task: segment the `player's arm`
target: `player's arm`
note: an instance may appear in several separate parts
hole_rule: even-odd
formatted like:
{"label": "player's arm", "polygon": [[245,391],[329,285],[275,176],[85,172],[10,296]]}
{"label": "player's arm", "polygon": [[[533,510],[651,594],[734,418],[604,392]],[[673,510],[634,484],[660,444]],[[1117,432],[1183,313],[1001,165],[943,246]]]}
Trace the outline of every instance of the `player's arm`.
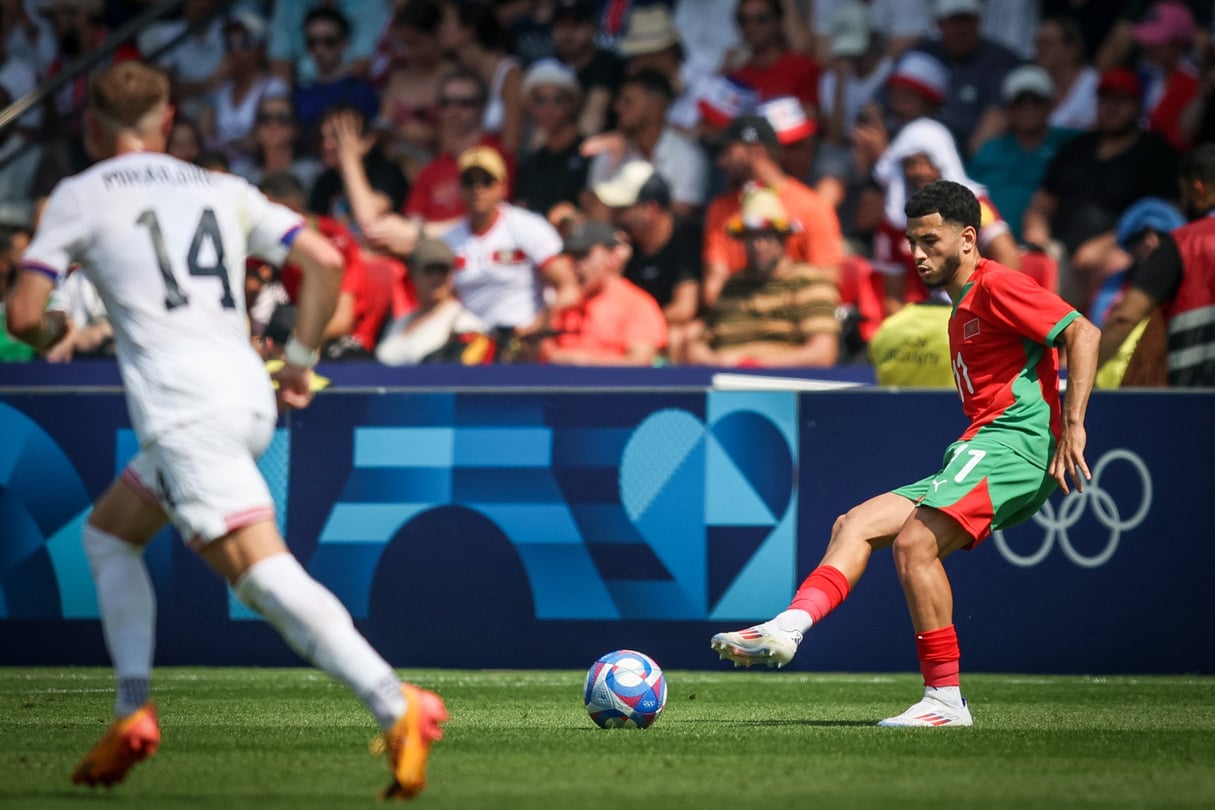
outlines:
{"label": "player's arm", "polygon": [[1066,326],[1055,340],[1066,349],[1068,373],[1066,396],[1063,405],[1061,434],[1048,471],[1066,494],[1069,490],[1066,479],[1068,475],[1072,477],[1079,491],[1083,491],[1085,481],[1092,479],[1084,457],[1086,442],[1085,417],[1098,366],[1097,362],[1101,331],[1083,316],[1079,316]]}
{"label": "player's arm", "polygon": [[5,306],[5,314],[8,330],[16,337],[41,352],[53,347],[65,338],[70,332],[70,317],[63,310],[47,310],[47,305],[54,290],[54,281],[45,273],[29,270],[19,273],[16,283],[10,291]]}
{"label": "player's arm", "polygon": [[302,269],[302,279],[298,302],[298,318],[295,330],[286,343],[284,353],[285,365],[273,375],[279,384],[279,396],[282,405],[293,408],[307,407],[312,397],[312,370],[319,358],[319,351],[325,328],[333,315],[343,273],[343,260],[340,251],[324,236],[317,231],[302,229],[295,235],[285,261]]}

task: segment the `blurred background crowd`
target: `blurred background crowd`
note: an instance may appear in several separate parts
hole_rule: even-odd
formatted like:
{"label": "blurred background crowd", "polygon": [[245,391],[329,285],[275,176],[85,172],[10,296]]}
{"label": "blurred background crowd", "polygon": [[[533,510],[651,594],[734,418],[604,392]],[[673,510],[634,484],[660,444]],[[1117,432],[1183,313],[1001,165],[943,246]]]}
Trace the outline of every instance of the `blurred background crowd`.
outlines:
{"label": "blurred background crowd", "polygon": [[[184,0],[171,15],[143,26],[107,59],[144,58],[164,68],[173,80],[177,116],[168,145],[174,156],[244,177],[330,237],[346,256],[346,274],[323,357],[399,365],[433,362],[812,367],[872,362],[881,383],[952,386],[945,326],[950,303],[920,283],[904,237],[903,203],[914,190],[941,178],[969,185],[982,202],[982,255],[1031,274],[1108,330],[1101,385],[1215,385],[1215,256],[1173,233],[1215,206],[1215,53],[1212,0],[283,0]],[[93,0],[0,0],[0,109],[61,76],[55,91],[0,130],[0,290],[8,281],[56,181],[89,165],[82,138],[87,72],[63,81],[70,66],[155,3]],[[275,358],[291,328],[300,271],[249,261],[246,288],[252,338],[267,359]],[[104,356],[112,350],[105,310],[82,273],[71,273],[51,305],[70,311],[76,330],[45,361]],[[1198,350],[1197,372],[1180,373],[1177,341]],[[39,360],[5,336],[0,359]]]}

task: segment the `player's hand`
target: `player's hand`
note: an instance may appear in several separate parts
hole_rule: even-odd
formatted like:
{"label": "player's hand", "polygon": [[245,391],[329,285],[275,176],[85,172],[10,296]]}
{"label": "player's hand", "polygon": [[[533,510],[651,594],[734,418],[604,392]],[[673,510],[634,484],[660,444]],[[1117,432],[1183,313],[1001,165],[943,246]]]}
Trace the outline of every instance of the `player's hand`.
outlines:
{"label": "player's hand", "polygon": [[400,257],[408,257],[414,250],[420,237],[420,228],[416,222],[396,214],[386,214],[369,223],[363,230],[363,234],[370,246],[378,250]]}
{"label": "player's hand", "polygon": [[1048,474],[1054,479],[1065,494],[1070,493],[1067,481],[1069,474],[1074,481],[1077,491],[1083,492],[1085,483],[1091,481],[1092,477],[1084,457],[1086,441],[1086,432],[1083,426],[1063,429],[1054,455],[1048,469]]}
{"label": "player's hand", "polygon": [[278,385],[276,394],[280,411],[286,409],[301,409],[307,407],[313,398],[312,381],[312,372],[310,368],[289,363],[285,363],[282,367],[271,375]]}
{"label": "player's hand", "polygon": [[48,330],[59,336],[43,350],[43,354],[47,362],[56,363],[66,363],[72,360],[75,343],[75,327],[73,321],[66,311],[60,310],[48,310],[45,314]]}

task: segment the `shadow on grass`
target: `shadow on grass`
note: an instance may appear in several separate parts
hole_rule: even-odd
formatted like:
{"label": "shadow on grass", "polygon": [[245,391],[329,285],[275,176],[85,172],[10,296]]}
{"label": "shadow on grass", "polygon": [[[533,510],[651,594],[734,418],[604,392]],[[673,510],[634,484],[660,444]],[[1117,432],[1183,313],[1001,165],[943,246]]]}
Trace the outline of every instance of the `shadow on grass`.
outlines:
{"label": "shadow on grass", "polygon": [[877,720],[826,720],[804,719],[734,719],[728,720],[712,719],[703,720],[680,720],[675,722],[684,723],[688,722],[709,723],[716,725],[728,725],[758,727],[805,726],[812,727],[865,727],[876,726]]}

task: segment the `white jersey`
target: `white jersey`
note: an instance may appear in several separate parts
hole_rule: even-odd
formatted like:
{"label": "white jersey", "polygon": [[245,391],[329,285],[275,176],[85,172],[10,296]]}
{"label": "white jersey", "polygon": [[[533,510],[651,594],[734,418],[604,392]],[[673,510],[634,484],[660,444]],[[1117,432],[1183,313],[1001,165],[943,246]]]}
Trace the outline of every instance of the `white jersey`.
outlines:
{"label": "white jersey", "polygon": [[544,285],[537,269],[562,251],[562,240],[555,228],[542,216],[509,204],[498,206],[498,216],[488,230],[480,234],[473,233],[466,218],[442,237],[456,255],[454,289],[464,306],[491,328],[502,326],[517,327],[531,323],[544,308]]}
{"label": "white jersey", "polygon": [[23,257],[22,267],[59,279],[73,263],[79,263],[105,303],[115,334],[115,343],[133,427],[145,447],[169,429],[236,406],[273,413],[273,393],[264,365],[252,347],[246,313],[244,279],[247,253],[280,265],[303,221],[287,208],[271,203],[244,179],[211,172],[161,153],[137,152],[113,157],[59,183],[50,197],[36,234]]}

